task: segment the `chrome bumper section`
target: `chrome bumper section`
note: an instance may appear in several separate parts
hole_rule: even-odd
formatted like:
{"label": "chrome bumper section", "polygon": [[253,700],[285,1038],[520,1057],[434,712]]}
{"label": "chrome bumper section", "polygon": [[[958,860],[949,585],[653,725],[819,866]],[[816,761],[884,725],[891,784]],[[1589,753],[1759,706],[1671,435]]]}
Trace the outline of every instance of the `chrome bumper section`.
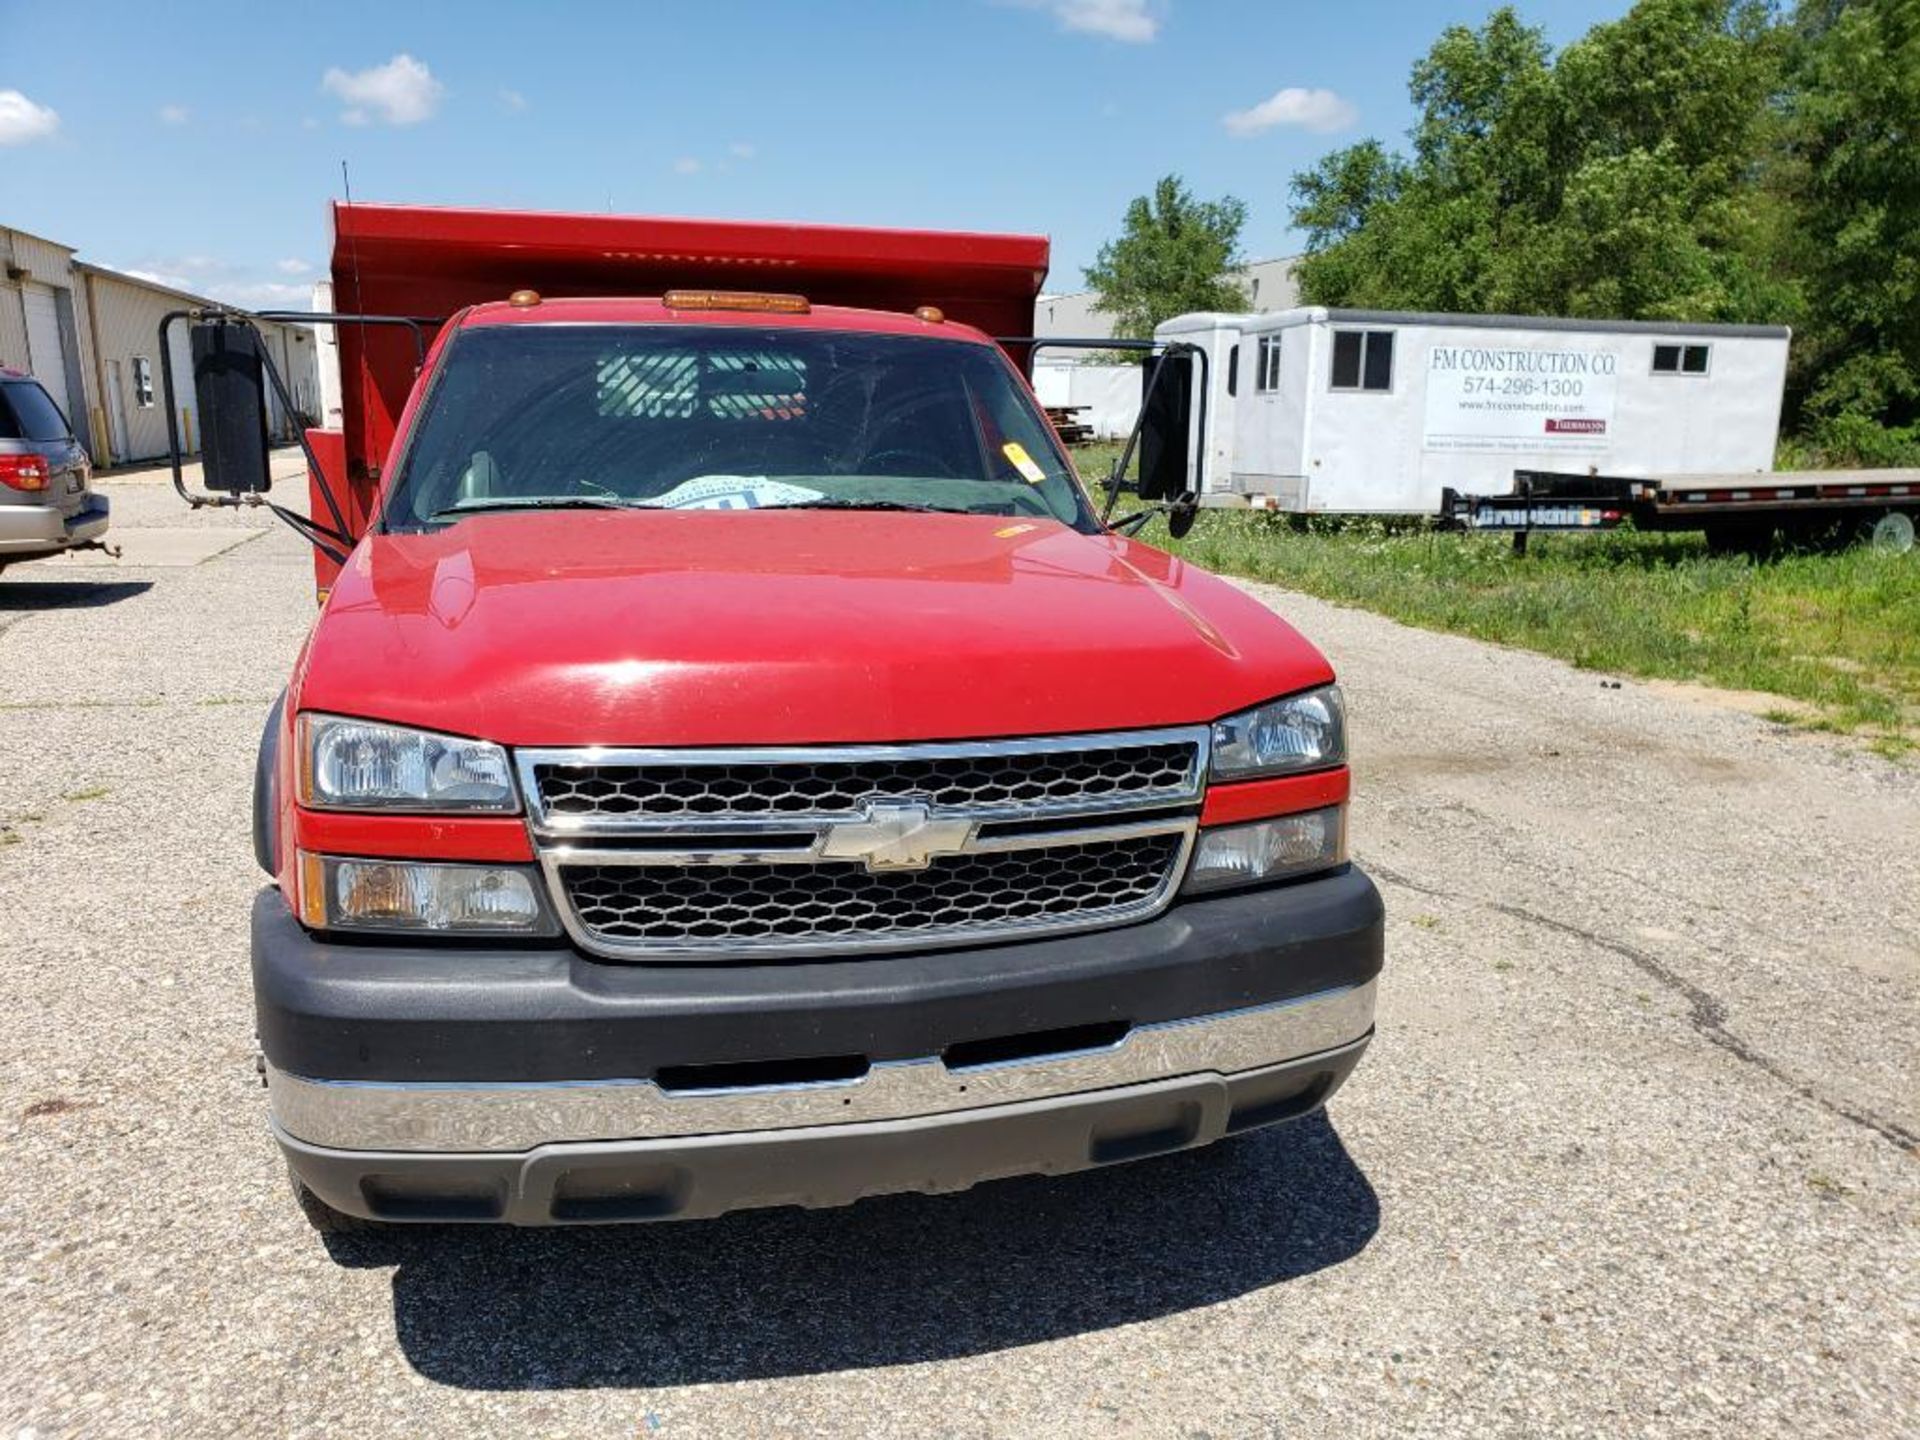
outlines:
{"label": "chrome bumper section", "polygon": [[266,1069],[276,1131],[308,1146],[381,1152],[518,1152],[549,1144],[728,1135],[950,1115],[1197,1075],[1231,1076],[1333,1051],[1365,1038],[1373,1027],[1376,981],[1278,1003],[1136,1027],[1110,1046],[991,1065],[952,1067],[939,1057],[878,1063],[852,1080],[717,1090],[664,1090],[650,1079],[472,1084],[330,1081]]}

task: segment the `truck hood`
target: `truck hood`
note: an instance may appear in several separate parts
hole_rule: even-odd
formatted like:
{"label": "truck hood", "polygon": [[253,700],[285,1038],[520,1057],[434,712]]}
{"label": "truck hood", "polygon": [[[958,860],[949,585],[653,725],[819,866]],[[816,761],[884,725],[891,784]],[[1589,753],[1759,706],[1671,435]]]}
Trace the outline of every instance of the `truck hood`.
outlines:
{"label": "truck hood", "polygon": [[874,512],[568,512],[476,515],[432,534],[369,534],[344,568],[309,642],[298,681],[298,706],[522,744],[707,745],[898,741],[1012,736],[1199,723],[1332,677],[1324,657],[1267,608],[1220,580],[1156,549],[1112,535],[1087,536],[1052,521]]}

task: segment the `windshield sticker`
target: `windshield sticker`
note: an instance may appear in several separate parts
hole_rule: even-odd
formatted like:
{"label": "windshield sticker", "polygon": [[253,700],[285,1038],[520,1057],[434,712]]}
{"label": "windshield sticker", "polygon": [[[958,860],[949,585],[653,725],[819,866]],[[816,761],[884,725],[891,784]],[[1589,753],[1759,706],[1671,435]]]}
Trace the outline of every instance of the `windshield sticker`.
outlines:
{"label": "windshield sticker", "polygon": [[679,509],[735,510],[775,507],[823,499],[821,491],[760,476],[714,474],[697,477],[684,482],[650,502],[662,508]]}
{"label": "windshield sticker", "polygon": [[1018,441],[1010,441],[1002,446],[1002,454],[1030,484],[1038,485],[1044,483],[1047,477],[1044,471],[1032,458],[1027,450]]}

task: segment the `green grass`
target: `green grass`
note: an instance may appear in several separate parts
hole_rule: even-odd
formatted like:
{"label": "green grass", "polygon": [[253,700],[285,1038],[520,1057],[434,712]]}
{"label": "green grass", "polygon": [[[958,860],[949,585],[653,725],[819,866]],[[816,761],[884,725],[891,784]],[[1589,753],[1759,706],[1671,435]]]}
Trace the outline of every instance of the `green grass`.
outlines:
{"label": "green grass", "polygon": [[[1766,560],[1708,555],[1702,537],[1690,534],[1535,535],[1529,555],[1514,556],[1508,538],[1435,531],[1418,522],[1320,521],[1301,527],[1286,517],[1206,511],[1185,541],[1171,542],[1157,521],[1142,536],[1211,570],[1261,580],[1381,613],[1409,624],[1537,650],[1594,670],[1764,692],[1796,703],[1778,707],[1769,718],[1810,728],[1861,735],[1886,754],[1900,754],[1920,743],[1920,553],[1899,556],[1865,549],[1786,554]],[[1089,479],[1104,472],[1110,454],[1081,467]]]}

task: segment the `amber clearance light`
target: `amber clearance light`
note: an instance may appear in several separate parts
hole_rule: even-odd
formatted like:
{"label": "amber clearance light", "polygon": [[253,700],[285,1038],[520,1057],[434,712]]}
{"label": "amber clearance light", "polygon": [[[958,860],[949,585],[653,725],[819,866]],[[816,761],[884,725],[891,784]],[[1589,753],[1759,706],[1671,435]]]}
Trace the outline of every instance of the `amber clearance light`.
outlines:
{"label": "amber clearance light", "polygon": [[662,302],[668,309],[755,312],[791,314],[809,314],[811,308],[809,300],[802,295],[737,291],[676,289],[666,293]]}

